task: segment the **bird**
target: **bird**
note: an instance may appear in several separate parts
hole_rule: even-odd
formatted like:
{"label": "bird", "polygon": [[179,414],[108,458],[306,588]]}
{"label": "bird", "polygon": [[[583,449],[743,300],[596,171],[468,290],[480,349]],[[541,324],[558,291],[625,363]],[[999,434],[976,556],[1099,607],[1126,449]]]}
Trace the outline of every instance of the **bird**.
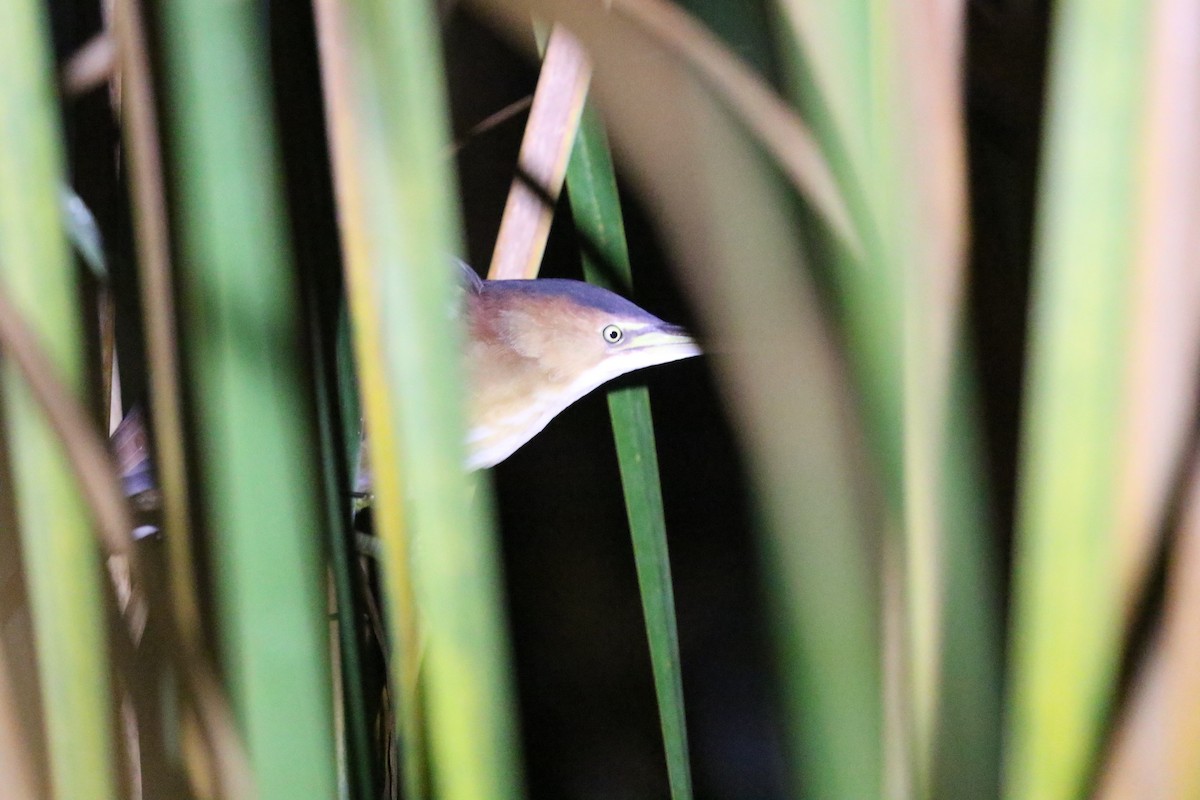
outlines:
{"label": "bird", "polygon": [[667,323],[611,291],[585,282],[565,279],[482,280],[470,266],[460,261],[461,311],[465,318],[466,335],[464,358],[467,392],[466,468],[473,471],[501,463],[546,427],[564,409],[605,383],[631,371],[701,355],[699,344],[682,328]]}
{"label": "bird", "polygon": [[[466,470],[473,471],[493,467],[512,455],[566,408],[605,383],[631,371],[701,355],[699,344],[681,327],[667,323],[612,291],[579,280],[549,279],[484,280],[466,263],[456,259],[458,275],[454,314],[461,319],[465,332],[462,357],[466,384]],[[141,411],[134,408],[110,436],[127,494],[135,498],[157,497]],[[354,487],[355,494],[370,494],[371,482],[366,432]]]}

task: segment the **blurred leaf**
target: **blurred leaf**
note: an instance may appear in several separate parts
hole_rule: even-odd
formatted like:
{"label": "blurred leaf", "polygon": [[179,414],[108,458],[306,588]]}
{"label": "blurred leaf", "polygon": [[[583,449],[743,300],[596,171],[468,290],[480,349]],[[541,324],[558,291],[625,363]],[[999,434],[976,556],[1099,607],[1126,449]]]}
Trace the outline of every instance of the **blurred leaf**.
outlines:
{"label": "blurred leaf", "polygon": [[1134,243],[1132,220],[1138,220],[1139,130],[1145,96],[1148,4],[1126,0],[1099,5],[1068,0],[1057,6],[1043,160],[1023,442],[1013,594],[1012,662],[1005,795],[1010,798],[1075,798],[1085,791],[1115,687],[1123,616],[1117,537],[1123,522],[1120,476],[1124,454],[1118,444],[1128,390]]}
{"label": "blurred leaf", "polygon": [[287,250],[271,120],[262,19],[253,3],[184,2],[164,6],[163,30],[175,157],[177,161],[182,318],[201,457],[201,487],[213,549],[218,615],[216,626],[237,715],[244,732],[261,798],[328,797],[336,793],[324,563],[320,559],[321,519],[309,383],[299,349],[298,291]]}
{"label": "blurred leaf", "polygon": [[[412,782],[421,752],[414,709],[416,659],[421,656],[424,706],[428,716],[429,749],[439,796],[448,798],[515,797],[521,794],[521,774],[496,546],[488,521],[491,499],[484,483],[466,473],[460,353],[463,333],[451,322],[453,272],[447,256],[457,249],[458,229],[452,194],[453,178],[443,157],[447,140],[441,56],[430,10],[422,1],[397,4],[384,0],[322,1],[318,6],[330,129],[356,351],[372,459],[375,519],[382,538],[392,644],[393,687],[399,698],[405,779]],[[416,597],[416,616],[408,598]]]}
{"label": "blurred leaf", "polygon": [[[84,503],[62,447],[12,360],[3,363],[3,411],[35,631],[45,729],[50,748],[51,782],[56,795],[63,797],[115,798],[109,674],[100,582],[102,574]],[[0,284],[17,312],[24,315],[78,402],[83,400],[86,377],[75,270],[63,231],[59,192],[63,180],[60,130],[54,100],[48,37],[41,4],[27,0],[15,0],[0,8],[0,137]]]}
{"label": "blurred leaf", "polygon": [[967,226],[960,79],[962,3],[943,3],[934,11],[919,4],[816,3],[805,0],[778,0],[787,35],[781,35],[791,90],[812,124],[867,241],[865,262],[835,250],[827,265],[881,466],[899,539],[888,543],[885,559],[896,559],[894,597],[889,626],[903,629],[904,659],[893,663],[887,684],[893,727],[888,770],[894,776],[910,774],[917,796],[995,793],[999,747],[999,635],[995,589],[987,547],[988,521],[972,372],[960,312]]}
{"label": "blurred leaf", "polygon": [[1165,589],[1161,625],[1150,633],[1110,738],[1095,796],[1108,800],[1143,795],[1200,798],[1200,644],[1194,623],[1200,606],[1200,478],[1196,445],[1197,357],[1200,353],[1200,273],[1195,245],[1195,224],[1200,208],[1200,16],[1200,7],[1186,0],[1165,0],[1154,4],[1148,23],[1148,66],[1137,169],[1139,213],[1134,215],[1136,244],[1132,281],[1131,369],[1121,442],[1122,525],[1117,532],[1121,591],[1127,611],[1140,617],[1147,597],[1156,602],[1161,554],[1165,547]]}

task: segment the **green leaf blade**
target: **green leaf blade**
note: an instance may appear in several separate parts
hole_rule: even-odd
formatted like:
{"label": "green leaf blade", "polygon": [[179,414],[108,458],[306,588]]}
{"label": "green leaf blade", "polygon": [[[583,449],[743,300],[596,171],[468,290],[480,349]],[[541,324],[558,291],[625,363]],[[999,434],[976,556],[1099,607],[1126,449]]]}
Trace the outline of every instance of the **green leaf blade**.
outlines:
{"label": "green leaf blade", "polygon": [[1135,287],[1135,249],[1144,167],[1140,145],[1144,104],[1150,92],[1144,84],[1151,6],[1133,0],[1102,3],[1064,2],[1056,10],[1035,252],[1028,381],[1024,411],[1014,578],[1009,727],[1004,796],[1010,798],[1075,798],[1086,792],[1094,758],[1103,745],[1106,719],[1116,690],[1125,615],[1119,537],[1125,526],[1121,475],[1125,458],[1119,435],[1127,421]]}
{"label": "green leaf blade", "polygon": [[257,5],[249,2],[208,3],[182,1],[164,6],[163,25],[173,148],[179,158],[176,189],[180,227],[181,318],[200,450],[201,492],[208,532],[213,536],[219,640],[236,713],[244,734],[260,797],[267,800],[308,796],[333,797],[336,789],[325,573],[320,544],[324,536],[310,382],[300,349],[299,293],[287,243],[275,134],[267,109],[271,108],[265,34]]}
{"label": "green leaf blade", "polygon": [[[34,626],[46,737],[49,744],[51,781],[57,797],[116,798],[111,720],[110,675],[105,638],[103,575],[87,510],[62,448],[14,365],[6,359],[3,365],[3,411]],[[39,2],[19,0],[0,9],[0,176],[0,286],[34,329],[64,381],[82,402],[86,378],[76,270],[64,234],[59,194],[63,179],[62,141],[54,97],[48,32]]]}
{"label": "green leaf blade", "polygon": [[[680,658],[659,470],[648,389],[644,387],[631,387],[609,391],[608,400],[646,625],[673,800],[687,800],[692,794]],[[567,182],[577,230],[616,276],[630,282],[631,270],[613,167],[601,121],[593,108],[586,106],[567,172]],[[592,256],[584,254],[584,272],[589,282],[606,284],[604,269]]]}

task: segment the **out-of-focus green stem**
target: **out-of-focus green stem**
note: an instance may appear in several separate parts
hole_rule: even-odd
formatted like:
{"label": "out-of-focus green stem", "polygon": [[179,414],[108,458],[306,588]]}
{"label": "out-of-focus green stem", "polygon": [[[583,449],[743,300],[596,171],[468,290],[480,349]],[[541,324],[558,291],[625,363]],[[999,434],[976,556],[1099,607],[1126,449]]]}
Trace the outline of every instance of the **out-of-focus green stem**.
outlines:
{"label": "out-of-focus green stem", "polygon": [[[110,687],[101,588],[102,571],[80,491],[68,467],[63,450],[12,363],[3,364],[3,409],[33,617],[52,782],[56,797],[113,798],[116,792],[110,717]],[[15,0],[0,7],[0,161],[0,288],[32,325],[64,382],[82,399],[85,381],[76,274],[63,230],[60,194],[63,179],[61,141],[54,98],[48,39],[40,2]]]}
{"label": "out-of-focus green stem", "polygon": [[163,5],[164,43],[173,151],[178,166],[176,191],[180,232],[181,316],[202,468],[199,486],[213,547],[218,617],[216,626],[237,715],[244,733],[261,798],[333,797],[336,791],[324,564],[321,559],[322,520],[309,386],[299,346],[302,339],[297,306],[299,296],[285,232],[267,76],[266,40],[258,5],[248,0],[180,0]]}
{"label": "out-of-focus green stem", "polygon": [[1093,757],[1099,751],[1119,665],[1124,604],[1118,538],[1124,520],[1120,477],[1126,455],[1119,445],[1126,410],[1134,307],[1134,236],[1140,215],[1141,142],[1145,89],[1148,17],[1155,5],[1132,0],[1099,3],[1071,0],[1056,5],[1041,189],[1030,334],[1029,377],[1024,423],[1013,591],[1012,672],[1004,795],[1013,800],[1075,798],[1085,794]]}
{"label": "out-of-focus green stem", "polygon": [[371,451],[376,520],[381,538],[394,655],[391,659],[406,782],[421,765],[415,681],[419,655],[433,777],[440,797],[469,800],[520,796],[521,776],[496,544],[488,522],[491,497],[484,484],[466,473],[460,353],[463,333],[451,320],[456,276],[449,259],[459,239],[451,176],[443,154],[448,139],[442,61],[430,7],[419,0],[354,0],[342,3],[323,0],[318,5],[330,127],[355,344]]}

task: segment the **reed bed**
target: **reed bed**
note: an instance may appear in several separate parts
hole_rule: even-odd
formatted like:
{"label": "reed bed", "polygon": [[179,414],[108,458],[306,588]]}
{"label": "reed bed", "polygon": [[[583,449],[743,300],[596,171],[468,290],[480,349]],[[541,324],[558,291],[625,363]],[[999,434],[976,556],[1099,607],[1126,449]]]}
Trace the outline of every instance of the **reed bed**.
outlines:
{"label": "reed bed", "polygon": [[[1200,6],[1181,0],[1052,3],[568,0],[314,0],[310,3],[10,0],[0,7],[0,776],[11,798],[500,798],[573,796],[1073,799],[1200,798],[1200,718],[1197,435]],[[464,341],[453,257],[469,255],[494,278],[581,277],[690,324],[705,358],[624,378],[574,407],[496,470],[466,472]]]}

